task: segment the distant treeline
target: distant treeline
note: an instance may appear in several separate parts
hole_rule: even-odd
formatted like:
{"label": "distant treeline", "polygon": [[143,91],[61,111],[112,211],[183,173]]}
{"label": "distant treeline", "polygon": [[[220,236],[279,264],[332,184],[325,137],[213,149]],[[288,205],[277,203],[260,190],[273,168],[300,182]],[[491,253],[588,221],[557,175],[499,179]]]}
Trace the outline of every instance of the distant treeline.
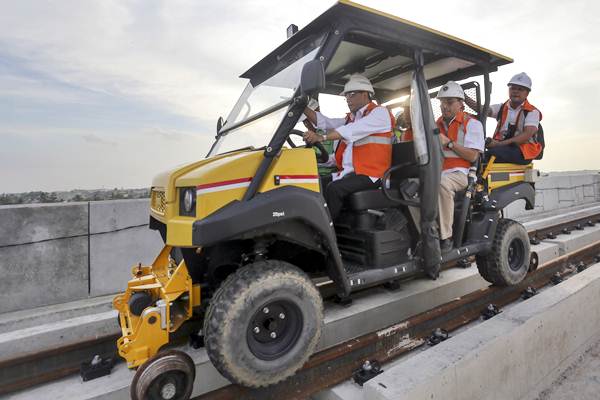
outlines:
{"label": "distant treeline", "polygon": [[115,189],[83,190],[60,191],[50,192],[36,191],[20,193],[6,193],[0,194],[0,205],[28,204],[45,203],[78,202],[96,201],[103,200],[130,199],[149,198],[150,188],[134,189]]}

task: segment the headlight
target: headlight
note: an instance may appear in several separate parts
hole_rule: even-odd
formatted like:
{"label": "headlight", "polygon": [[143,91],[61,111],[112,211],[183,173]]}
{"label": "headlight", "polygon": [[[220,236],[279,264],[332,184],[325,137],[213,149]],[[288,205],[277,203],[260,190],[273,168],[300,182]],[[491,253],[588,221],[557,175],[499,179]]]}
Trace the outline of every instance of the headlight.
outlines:
{"label": "headlight", "polygon": [[196,191],[195,187],[189,187],[185,188],[180,188],[180,215],[187,216],[195,216],[196,202]]}

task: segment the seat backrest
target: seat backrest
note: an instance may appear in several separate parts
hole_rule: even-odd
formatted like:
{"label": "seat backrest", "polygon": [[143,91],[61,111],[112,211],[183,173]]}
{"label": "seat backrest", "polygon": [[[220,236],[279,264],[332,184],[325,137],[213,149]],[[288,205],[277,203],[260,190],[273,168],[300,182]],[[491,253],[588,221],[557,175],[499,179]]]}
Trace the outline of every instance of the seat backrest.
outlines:
{"label": "seat backrest", "polygon": [[399,184],[403,179],[418,177],[418,166],[416,160],[414,149],[414,145],[412,141],[407,142],[400,142],[392,145],[392,166],[410,162],[414,164],[406,167],[401,168],[391,174],[392,187],[395,187],[395,184]]}
{"label": "seat backrest", "polygon": [[412,162],[416,162],[415,154],[414,149],[414,144],[411,140],[407,142],[402,142],[392,144],[392,165],[396,165],[401,163]]}

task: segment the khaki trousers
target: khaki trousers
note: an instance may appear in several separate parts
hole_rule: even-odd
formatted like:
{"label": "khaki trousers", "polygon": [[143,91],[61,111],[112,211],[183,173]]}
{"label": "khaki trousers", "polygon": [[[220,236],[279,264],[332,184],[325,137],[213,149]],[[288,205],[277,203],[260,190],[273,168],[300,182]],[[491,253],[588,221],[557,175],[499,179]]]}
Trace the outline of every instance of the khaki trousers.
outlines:
{"label": "khaki trousers", "polygon": [[[447,174],[442,174],[440,183],[439,198],[438,202],[439,206],[440,238],[442,239],[447,239],[452,237],[452,228],[454,217],[454,196],[456,192],[466,189],[468,183],[468,179],[467,175],[460,171],[455,171]],[[409,211],[414,219],[417,229],[420,234],[420,209],[413,207],[409,207]]]}
{"label": "khaki trousers", "polygon": [[454,217],[454,196],[456,192],[466,189],[468,183],[468,179],[467,175],[460,171],[456,171],[446,174],[442,174],[441,178],[439,196],[439,208],[440,236],[441,240],[447,239],[452,237],[452,228]]}

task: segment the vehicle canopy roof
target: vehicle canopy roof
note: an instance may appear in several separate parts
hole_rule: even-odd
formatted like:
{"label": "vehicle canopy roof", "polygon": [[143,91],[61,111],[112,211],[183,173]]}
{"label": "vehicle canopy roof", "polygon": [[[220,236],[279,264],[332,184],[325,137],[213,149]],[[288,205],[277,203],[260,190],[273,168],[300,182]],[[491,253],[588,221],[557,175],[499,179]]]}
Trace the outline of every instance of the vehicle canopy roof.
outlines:
{"label": "vehicle canopy roof", "polygon": [[351,73],[362,73],[370,79],[380,100],[388,100],[408,92],[414,67],[413,56],[415,48],[422,51],[424,60],[424,73],[430,88],[439,86],[449,80],[459,80],[496,71],[498,66],[513,62],[510,58],[455,37],[424,26],[350,1],[342,0],[334,5],[245,72],[241,77],[249,79],[254,86],[262,82],[304,55],[332,39],[339,43],[330,60],[324,59],[327,86],[324,93],[339,94]]}

